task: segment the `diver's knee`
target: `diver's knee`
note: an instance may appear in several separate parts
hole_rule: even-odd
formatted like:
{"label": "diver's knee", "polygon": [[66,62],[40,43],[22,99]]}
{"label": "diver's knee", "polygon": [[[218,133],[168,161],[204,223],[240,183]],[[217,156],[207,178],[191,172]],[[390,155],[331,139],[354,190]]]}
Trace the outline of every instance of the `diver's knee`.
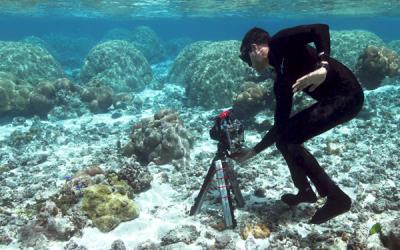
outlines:
{"label": "diver's knee", "polygon": [[275,146],[276,144],[277,149],[282,152],[282,151],[286,151],[287,147],[287,144],[281,141],[276,141]]}
{"label": "diver's knee", "polygon": [[289,151],[293,152],[298,150],[299,149],[303,147],[303,144],[297,144],[289,143],[287,144],[286,145],[286,146],[288,150]]}
{"label": "diver's knee", "polygon": [[276,146],[279,151],[285,154],[289,153],[290,154],[296,154],[303,146],[303,144],[299,144],[287,143],[289,142],[282,140],[278,140],[280,141],[276,141]]}
{"label": "diver's knee", "polygon": [[288,144],[286,138],[282,136],[278,136],[277,140],[276,141],[276,146],[278,150],[282,152],[283,151],[287,151],[287,146]]}

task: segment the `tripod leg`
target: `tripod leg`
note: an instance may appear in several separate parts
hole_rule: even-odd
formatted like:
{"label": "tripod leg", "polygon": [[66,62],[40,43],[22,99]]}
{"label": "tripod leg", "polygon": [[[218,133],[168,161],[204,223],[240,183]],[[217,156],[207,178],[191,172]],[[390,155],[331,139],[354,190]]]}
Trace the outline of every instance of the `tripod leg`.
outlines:
{"label": "tripod leg", "polygon": [[232,228],[236,226],[236,222],[234,218],[232,201],[231,198],[229,188],[227,188],[228,184],[227,176],[225,175],[223,166],[221,160],[217,160],[215,163],[216,173],[218,186],[219,192],[220,190],[221,201],[223,209],[225,227],[228,228]]}
{"label": "tripod leg", "polygon": [[208,189],[213,179],[213,177],[215,173],[215,161],[213,161],[211,165],[205,178],[199,193],[197,197],[195,199],[195,204],[191,207],[189,215],[193,215],[197,214],[200,210],[203,203]]}
{"label": "tripod leg", "polygon": [[235,197],[236,202],[238,207],[242,208],[245,204],[245,202],[238,184],[237,178],[236,174],[229,165],[228,163],[224,163],[225,171],[229,179],[229,181],[231,185],[232,191]]}

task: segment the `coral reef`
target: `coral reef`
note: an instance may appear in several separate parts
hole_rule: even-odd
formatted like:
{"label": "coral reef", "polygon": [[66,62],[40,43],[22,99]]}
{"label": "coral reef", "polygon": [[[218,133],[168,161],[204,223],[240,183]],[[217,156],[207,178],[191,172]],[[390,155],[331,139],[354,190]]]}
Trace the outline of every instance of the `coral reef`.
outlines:
{"label": "coral reef", "polygon": [[66,78],[60,78],[53,82],[56,89],[56,102],[55,106],[48,114],[48,119],[53,121],[56,120],[61,120],[71,118],[75,118],[80,116],[86,113],[90,113],[87,107],[80,99],[80,92],[82,88],[78,85],[74,84]]}
{"label": "coral reef", "polygon": [[29,90],[26,90],[18,85],[17,86],[18,79],[12,74],[4,72],[0,72],[0,115],[15,112],[26,110],[28,103],[28,96]]}
{"label": "coral reef", "polygon": [[45,49],[31,44],[19,42],[0,42],[0,58],[3,58],[0,62],[0,71],[8,72],[12,74],[21,81],[24,81],[33,85],[37,85],[38,81],[43,79],[52,80],[63,77],[63,72],[59,63]]}
{"label": "coral reef", "polygon": [[387,44],[388,48],[394,51],[399,55],[400,55],[400,40],[394,40],[392,41]]}
{"label": "coral reef", "polygon": [[134,193],[139,193],[149,189],[150,187],[151,182],[153,179],[152,175],[149,172],[146,167],[141,166],[141,165],[132,158],[127,158],[129,159],[124,158],[122,161],[123,166],[122,167],[118,173],[118,175],[119,179],[124,180],[126,181],[128,185],[132,187]]}
{"label": "coral reef", "polygon": [[235,116],[236,117],[241,120],[249,119],[253,117],[260,111],[266,108],[266,104],[270,105],[274,98],[271,92],[268,92],[268,90],[271,90],[271,82],[269,82],[269,88],[263,84],[263,85],[250,82],[244,82],[240,87],[240,91],[238,95],[234,99],[233,104],[233,108]]}
{"label": "coral reef", "polygon": [[47,49],[49,52],[50,53],[54,56],[51,51],[49,51],[48,46],[48,44],[41,38],[37,36],[28,36],[21,40],[21,42],[28,43],[38,47],[40,47],[44,49]]}
{"label": "coral reef", "polygon": [[56,90],[54,84],[50,82],[46,81],[42,82],[41,82],[36,86],[35,91],[30,92],[29,99],[29,101],[30,113],[35,114],[36,114],[43,117],[55,106],[56,98]]}
{"label": "coral reef", "polygon": [[51,33],[45,35],[41,37],[46,43],[47,45],[46,49],[51,53],[64,68],[68,69],[72,69],[81,67],[84,61],[85,57],[95,43],[95,41],[88,37],[82,36],[68,36],[61,33]]}
{"label": "coral reef", "polygon": [[136,205],[125,195],[112,191],[112,187],[104,184],[96,184],[85,189],[82,204],[82,209],[86,212],[93,222],[95,226],[103,232],[109,232],[121,223],[121,222],[135,219],[139,215],[139,211]]}
{"label": "coral reef", "polygon": [[83,175],[81,174],[73,177],[65,176],[66,183],[62,187],[57,194],[56,194],[51,198],[55,203],[60,210],[64,215],[68,213],[68,211],[80,201],[83,196],[83,189],[90,186],[96,182],[87,174]]}
{"label": "coral reef", "polygon": [[148,62],[152,64],[159,63],[166,59],[166,51],[163,44],[161,40],[154,31],[154,30],[147,26],[137,26],[132,30],[120,28],[110,29],[103,38],[102,41],[115,40],[124,40],[132,44],[136,48],[143,53]]}
{"label": "coral reef", "polygon": [[152,116],[151,118],[143,119],[138,123],[133,126],[130,137],[131,141],[124,147],[123,152],[125,156],[135,155],[140,162],[146,164],[152,161],[158,164],[165,164],[171,162],[171,161],[189,157],[190,148],[192,143],[189,133],[184,127],[182,122],[178,116],[178,114],[170,110],[162,110]]}
{"label": "coral reef", "polygon": [[378,87],[386,76],[389,77],[400,76],[400,59],[398,55],[393,51],[385,47],[378,47],[370,45],[363,52],[359,57],[356,66],[356,75],[360,80],[363,86],[368,89],[374,89]]}
{"label": "coral reef", "polygon": [[260,223],[254,225],[250,224],[245,225],[241,230],[240,234],[241,234],[242,239],[246,240],[250,235],[253,235],[254,238],[259,239],[263,239],[268,238],[271,232],[267,225]]}
{"label": "coral reef", "polygon": [[125,41],[117,40],[113,40],[98,45],[91,50],[88,55],[79,75],[80,81],[89,86],[99,84],[109,86],[116,92],[127,91],[142,91],[148,83],[152,80],[152,74],[150,66],[141,52],[131,44]]}
{"label": "coral reef", "polygon": [[195,57],[206,47],[211,44],[211,42],[205,41],[198,41],[183,48],[183,50],[178,54],[172,67],[168,74],[168,81],[172,83],[181,85],[185,86],[187,82],[189,82],[191,77],[192,77],[191,73],[189,69],[193,67],[192,65]]}
{"label": "coral reef", "polygon": [[97,86],[91,86],[83,87],[80,92],[80,98],[83,102],[87,103],[89,110],[94,113],[99,113],[106,112],[108,109],[113,103],[113,91],[110,87],[99,84],[95,85]]}
{"label": "coral reef", "polygon": [[115,40],[124,40],[130,42],[132,39],[132,33],[130,30],[123,28],[115,28],[108,30],[104,36],[103,35],[102,41]]}
{"label": "coral reef", "polygon": [[400,219],[395,219],[389,223],[389,228],[384,231],[388,231],[389,232],[385,235],[384,233],[380,232],[379,237],[383,245],[390,250],[400,249]]}
{"label": "coral reef", "polygon": [[364,49],[369,45],[381,46],[385,44],[382,39],[375,34],[371,32],[363,30],[336,31],[334,30],[330,32],[331,34],[331,56],[339,61],[351,69],[351,70],[355,70],[355,66],[357,62],[357,59]]}
{"label": "coral reef", "polygon": [[161,41],[157,35],[150,27],[146,26],[137,26],[132,32],[132,42],[136,48],[137,48],[143,53],[146,58],[151,64],[158,63],[166,59],[166,54],[165,49]]}
{"label": "coral reef", "polygon": [[38,46],[46,50],[62,65],[64,69],[69,70],[76,69],[80,67],[83,63],[85,57],[95,43],[93,40],[88,37],[78,36],[72,36],[66,35],[62,33],[49,33],[51,34],[46,34],[40,37],[30,36],[23,39],[22,41]]}
{"label": "coral reef", "polygon": [[28,83],[21,82],[13,75],[9,73],[0,72],[0,115],[7,115],[13,117],[21,115],[26,116],[32,116],[37,115],[41,117],[46,117],[49,112],[56,106],[70,106],[75,104],[64,99],[73,96],[77,89],[68,79],[64,78],[48,81],[50,80],[39,80],[35,87]]}
{"label": "coral reef", "polygon": [[[400,193],[398,182],[400,178],[398,149],[400,145],[397,126],[400,110],[400,86],[397,78],[386,78],[391,84],[365,93],[365,103],[362,113],[352,120],[308,141],[305,145],[337,184],[350,195],[353,202],[351,210],[323,225],[310,225],[305,223],[322,203],[289,208],[280,202],[281,193],[296,192],[285,161],[273,145],[239,167],[233,163],[246,201],[246,208],[234,210],[239,229],[225,231],[221,218],[220,196],[210,189],[200,214],[190,217],[187,213],[216,152],[216,142],[209,140],[208,131],[213,122],[209,119],[218,111],[186,106],[183,86],[165,84],[160,90],[148,89],[140,93],[120,92],[105,103],[113,102],[113,109],[104,114],[89,114],[76,118],[72,117],[88,111],[85,104],[79,98],[98,101],[96,95],[102,85],[96,81],[84,86],[76,86],[64,78],[55,80],[39,79],[34,85],[8,72],[1,72],[0,77],[0,116],[7,115],[16,110],[33,111],[30,95],[36,95],[37,109],[44,110],[54,107],[47,113],[53,118],[43,121],[38,117],[14,117],[0,126],[0,248],[43,249],[51,248],[58,249],[184,249],[188,248],[217,249],[381,249],[383,245],[398,250],[399,229]],[[237,91],[232,95],[241,105],[233,103],[245,115],[256,113],[264,92],[270,93],[270,81],[256,85],[252,79],[242,79],[237,82]],[[184,86],[195,81],[200,68],[194,64],[198,55],[205,55],[206,46],[184,60],[186,64],[176,65],[174,77]],[[253,147],[262,137],[266,131],[246,125],[246,146]],[[272,100],[262,104],[263,110],[253,120],[272,122]],[[382,238],[367,235],[372,221],[378,221],[384,224]],[[294,111],[309,105],[313,101],[300,94],[294,97]],[[126,223],[114,232],[104,234],[125,220],[130,220],[139,213],[135,203],[144,208],[139,217]],[[166,63],[153,66],[162,79],[170,66]],[[203,71],[210,75],[215,66],[211,65]],[[58,116],[72,118],[64,121],[57,121]],[[211,52],[205,58],[213,64],[217,59],[209,59]],[[104,232],[88,228],[96,226]],[[129,235],[119,232],[128,229]],[[173,107],[176,112],[163,109]],[[182,162],[186,167],[176,166]],[[145,119],[150,113],[155,115]]]}
{"label": "coral reef", "polygon": [[166,41],[165,43],[165,47],[166,53],[169,58],[174,58],[188,45],[194,43],[194,41],[192,38],[188,37],[181,37],[179,38],[171,39]]}
{"label": "coral reef", "polygon": [[76,213],[75,218],[68,216],[61,217],[59,210],[54,202],[50,201],[46,201],[45,203],[40,205],[38,213],[35,219],[30,221],[19,230],[19,241],[24,248],[34,247],[35,248],[44,248],[48,241],[54,240],[65,241],[70,239],[74,235],[80,232],[80,231],[86,224],[86,219],[81,220],[77,218],[79,217]]}
{"label": "coral reef", "polygon": [[196,43],[184,49],[176,59],[170,74],[169,80],[172,82],[179,82],[185,86],[188,105],[197,105],[209,108],[218,108],[232,106],[233,98],[239,91],[240,84],[247,78],[254,76],[252,70],[239,59],[238,54],[240,43],[239,41],[222,41],[209,43],[206,42]]}
{"label": "coral reef", "polygon": [[82,201],[82,209],[99,229],[104,232],[108,232],[117,226],[120,222],[135,219],[138,215],[139,211],[132,200],[134,192],[127,182],[119,178],[117,174],[110,171],[105,172],[98,166],[92,166],[76,173],[73,177],[66,176],[66,182],[60,191],[51,198],[54,202],[62,215],[67,215],[73,210],[80,201]]}
{"label": "coral reef", "polygon": [[187,244],[190,244],[194,242],[200,235],[200,233],[195,226],[190,225],[186,225],[179,228],[176,228],[168,232],[161,240],[161,246],[164,246],[174,244],[179,242],[183,242]]}

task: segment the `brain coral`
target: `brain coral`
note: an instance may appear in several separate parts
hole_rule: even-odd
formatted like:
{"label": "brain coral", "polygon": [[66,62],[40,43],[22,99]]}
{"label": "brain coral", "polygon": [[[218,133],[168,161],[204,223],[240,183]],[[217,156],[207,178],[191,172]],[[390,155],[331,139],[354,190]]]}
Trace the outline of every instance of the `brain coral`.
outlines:
{"label": "brain coral", "polygon": [[240,43],[239,41],[222,41],[218,42],[203,42],[190,45],[183,50],[177,58],[169,76],[169,80],[173,82],[179,82],[185,86],[189,105],[198,105],[209,108],[220,108],[232,105],[232,97],[238,93],[240,84],[247,78],[254,77],[254,72],[238,58]]}
{"label": "brain coral", "polygon": [[125,156],[135,155],[140,162],[146,164],[152,161],[158,164],[165,164],[170,162],[173,160],[178,160],[189,156],[189,153],[192,142],[188,131],[184,128],[183,124],[176,113],[170,110],[162,110],[150,118],[143,119],[138,123],[134,125],[130,138],[132,139],[125,147],[123,151]]}
{"label": "brain coral", "polygon": [[378,87],[385,76],[392,77],[400,75],[400,59],[398,55],[393,51],[385,47],[377,47],[371,45],[366,48],[360,56],[356,65],[356,74],[359,79],[364,87],[368,89],[373,89]]}
{"label": "brain coral", "polygon": [[352,70],[354,70],[359,56],[368,45],[375,45],[380,46],[384,44],[383,40],[373,33],[368,31],[360,30],[353,30],[349,31],[331,31],[331,56],[337,59],[348,67]]}
{"label": "brain coral", "polygon": [[98,45],[89,52],[79,76],[81,82],[86,83],[90,85],[99,83],[109,86],[114,90],[118,92],[123,91],[141,91],[152,79],[152,74],[150,66],[142,53],[127,41],[114,40],[112,41],[108,41]]}
{"label": "brain coral", "polygon": [[19,42],[0,42],[0,71],[12,73],[17,78],[34,85],[41,79],[51,80],[63,77],[63,72],[60,65],[45,49],[31,44]]}

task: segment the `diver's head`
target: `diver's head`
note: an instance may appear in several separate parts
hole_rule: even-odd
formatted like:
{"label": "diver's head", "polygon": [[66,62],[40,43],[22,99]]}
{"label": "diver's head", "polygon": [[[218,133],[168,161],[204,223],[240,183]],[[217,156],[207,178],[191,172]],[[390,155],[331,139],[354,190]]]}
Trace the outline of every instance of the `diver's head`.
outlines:
{"label": "diver's head", "polygon": [[251,67],[252,67],[259,72],[264,70],[268,67],[269,63],[268,58],[269,47],[268,45],[271,38],[268,32],[260,28],[254,27],[246,33],[242,41],[240,49],[240,55],[239,57]]}

